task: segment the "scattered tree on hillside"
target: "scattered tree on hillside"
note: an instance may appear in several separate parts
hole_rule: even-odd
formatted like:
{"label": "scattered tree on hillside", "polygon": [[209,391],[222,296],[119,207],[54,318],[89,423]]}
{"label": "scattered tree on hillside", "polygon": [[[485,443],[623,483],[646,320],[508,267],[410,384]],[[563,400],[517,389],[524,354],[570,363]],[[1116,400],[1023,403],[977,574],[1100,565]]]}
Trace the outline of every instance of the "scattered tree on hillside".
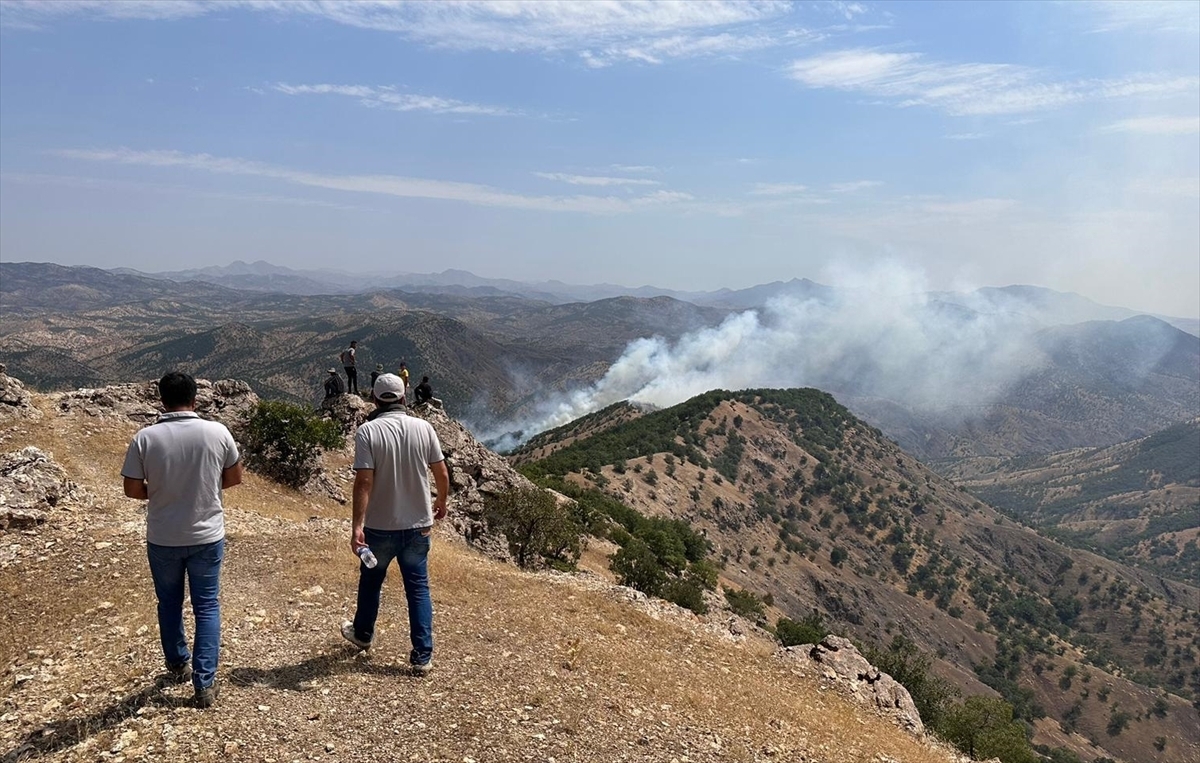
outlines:
{"label": "scattered tree on hillside", "polygon": [[524,568],[533,566],[542,560],[552,563],[557,562],[569,567],[576,563],[582,550],[582,525],[579,517],[566,508],[559,505],[552,494],[535,486],[511,489],[488,497],[485,506],[485,518],[489,527],[505,535],[518,565]]}
{"label": "scattered tree on hillside", "polygon": [[307,483],[320,470],[320,455],[322,451],[340,448],[344,441],[339,425],[335,422],[324,419],[307,407],[281,401],[260,401],[251,413],[245,425],[239,429],[239,437],[244,447],[244,457],[249,468],[285,485],[298,488]]}

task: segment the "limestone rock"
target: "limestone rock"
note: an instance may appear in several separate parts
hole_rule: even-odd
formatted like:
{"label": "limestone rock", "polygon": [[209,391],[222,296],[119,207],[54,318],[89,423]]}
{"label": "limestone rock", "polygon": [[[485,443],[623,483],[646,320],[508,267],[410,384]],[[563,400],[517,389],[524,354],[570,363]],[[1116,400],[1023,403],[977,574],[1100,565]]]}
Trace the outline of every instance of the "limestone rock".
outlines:
{"label": "limestone rock", "polygon": [[432,406],[423,406],[411,413],[430,422],[437,432],[450,470],[451,494],[449,501],[449,521],[454,530],[461,535],[472,545],[493,558],[508,561],[510,556],[507,541],[500,535],[489,531],[483,517],[486,497],[519,487],[534,487],[530,481],[513,469],[503,457],[484,446],[462,425],[439,408]]}
{"label": "limestone rock", "polygon": [[374,409],[374,404],[364,400],[361,396],[350,394],[342,394],[333,397],[324,399],[321,404],[320,409],[322,417],[336,422],[341,426],[343,434],[350,435],[363,423]]}
{"label": "limestone rock", "polygon": [[33,446],[0,455],[0,529],[19,529],[29,527],[45,521],[47,514],[57,508],[67,508],[90,503],[92,499],[88,493],[67,478],[65,471],[49,455]]}
{"label": "limestone rock", "polygon": [[7,375],[5,365],[0,362],[0,421],[19,418],[38,419],[43,415],[40,410],[33,406],[30,395],[20,380]]}
{"label": "limestone rock", "polygon": [[818,644],[807,644],[784,648],[779,652],[782,657],[807,663],[813,666],[827,678],[843,686],[860,703],[872,706],[896,720],[900,726],[917,735],[924,734],[923,723],[908,691],[890,676],[869,663],[848,639],[829,634]]}
{"label": "limestone rock", "polygon": [[[101,418],[127,418],[142,424],[152,424],[162,411],[156,381],[115,385],[92,389],[88,388],[51,395],[56,401],[60,415],[84,414]],[[205,418],[219,421],[232,428],[244,421],[260,399],[246,382],[232,379],[213,381],[197,379],[197,413]]]}
{"label": "limestone rock", "polygon": [[346,505],[348,501],[345,493],[337,484],[327,471],[321,469],[299,490],[306,495],[329,498],[342,505]]}

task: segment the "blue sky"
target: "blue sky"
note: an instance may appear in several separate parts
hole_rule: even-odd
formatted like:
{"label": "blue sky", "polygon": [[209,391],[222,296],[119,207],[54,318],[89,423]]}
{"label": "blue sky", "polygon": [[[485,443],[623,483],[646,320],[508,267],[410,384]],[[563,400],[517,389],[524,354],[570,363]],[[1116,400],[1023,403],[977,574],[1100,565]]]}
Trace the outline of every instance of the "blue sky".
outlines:
{"label": "blue sky", "polygon": [[1153,312],[1200,316],[1200,3],[518,2],[413,3],[401,2],[0,2],[0,257],[158,270],[259,259],[290,266],[404,273],[464,268],[485,276],[706,289],[804,277],[830,282],[898,264],[929,289],[1033,283]]}

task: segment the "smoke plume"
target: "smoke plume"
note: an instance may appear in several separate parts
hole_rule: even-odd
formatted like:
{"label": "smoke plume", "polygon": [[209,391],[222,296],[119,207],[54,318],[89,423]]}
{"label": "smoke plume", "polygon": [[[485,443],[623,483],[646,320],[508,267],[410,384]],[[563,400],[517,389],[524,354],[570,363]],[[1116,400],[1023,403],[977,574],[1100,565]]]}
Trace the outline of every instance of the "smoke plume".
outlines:
{"label": "smoke plume", "polygon": [[920,275],[894,263],[867,270],[833,274],[831,295],[812,299],[778,298],[760,309],[731,314],[719,325],[690,333],[672,343],[658,336],[634,340],[598,382],[545,402],[534,414],[494,432],[493,443],[502,448],[622,400],[668,407],[712,389],[734,390],[763,387],[818,387],[844,399],[881,398],[907,407],[943,413],[986,405],[996,399],[1010,382],[1030,369],[1040,355],[1030,350],[1030,320],[1014,313],[999,313],[981,298],[973,310],[969,295],[951,303],[930,295]]}

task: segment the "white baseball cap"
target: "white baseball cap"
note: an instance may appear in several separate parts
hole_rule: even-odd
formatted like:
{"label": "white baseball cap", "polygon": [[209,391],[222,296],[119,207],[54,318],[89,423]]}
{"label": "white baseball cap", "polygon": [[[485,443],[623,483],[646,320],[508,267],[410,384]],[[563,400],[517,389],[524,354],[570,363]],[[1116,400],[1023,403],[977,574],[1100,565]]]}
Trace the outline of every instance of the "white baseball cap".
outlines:
{"label": "white baseball cap", "polygon": [[383,402],[395,402],[404,400],[405,386],[401,378],[397,374],[385,373],[377,377],[372,388],[374,398]]}

